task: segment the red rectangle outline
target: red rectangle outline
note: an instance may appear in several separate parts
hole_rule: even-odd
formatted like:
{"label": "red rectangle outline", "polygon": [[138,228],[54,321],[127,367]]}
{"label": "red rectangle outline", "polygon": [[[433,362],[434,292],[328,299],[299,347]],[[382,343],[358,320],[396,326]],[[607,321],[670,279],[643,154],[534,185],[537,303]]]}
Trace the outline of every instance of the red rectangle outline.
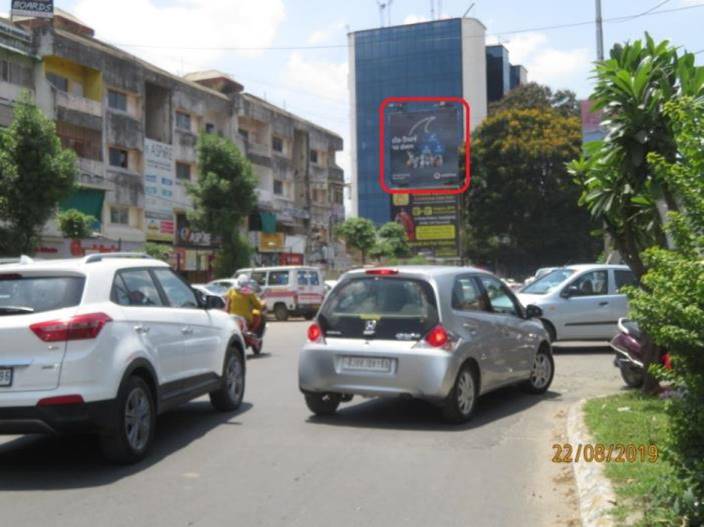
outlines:
{"label": "red rectangle outline", "polygon": [[[415,194],[426,195],[430,194],[445,195],[456,195],[464,193],[469,189],[471,182],[470,158],[471,144],[470,114],[471,110],[469,103],[464,98],[458,97],[447,97],[420,96],[416,97],[389,97],[384,99],[379,108],[379,119],[380,133],[379,146],[380,150],[379,163],[379,183],[383,191],[388,194]],[[385,143],[384,139],[385,123],[384,115],[386,106],[398,102],[450,102],[459,103],[463,105],[465,109],[465,126],[467,137],[465,144],[465,181],[461,188],[447,190],[439,189],[392,189],[386,184],[384,176],[385,158]]]}

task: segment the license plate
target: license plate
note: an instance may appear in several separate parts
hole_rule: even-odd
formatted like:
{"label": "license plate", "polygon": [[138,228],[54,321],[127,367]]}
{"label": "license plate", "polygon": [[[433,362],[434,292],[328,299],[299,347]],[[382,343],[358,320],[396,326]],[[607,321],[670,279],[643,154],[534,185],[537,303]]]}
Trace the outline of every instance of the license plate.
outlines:
{"label": "license plate", "polygon": [[342,357],[342,368],[346,370],[380,372],[391,372],[392,360],[385,358],[353,357]]}
{"label": "license plate", "polygon": [[13,377],[13,368],[0,368],[0,387],[9,387],[12,385]]}

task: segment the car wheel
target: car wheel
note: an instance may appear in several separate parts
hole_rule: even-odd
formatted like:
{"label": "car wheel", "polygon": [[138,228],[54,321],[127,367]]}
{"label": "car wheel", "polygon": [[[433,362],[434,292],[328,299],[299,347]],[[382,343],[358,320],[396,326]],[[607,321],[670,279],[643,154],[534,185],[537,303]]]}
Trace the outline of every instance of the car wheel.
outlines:
{"label": "car wheel", "polygon": [[619,367],[621,374],[622,378],[627,385],[632,388],[640,388],[643,384],[644,380],[644,376],[642,372],[634,368],[624,365]]}
{"label": "car wheel", "polygon": [[209,394],[211,403],[216,410],[224,412],[230,412],[236,410],[241,404],[243,399],[245,387],[245,367],[242,355],[239,351],[231,349],[227,352],[224,363],[221,381],[222,385],[221,388]]}
{"label": "car wheel", "polygon": [[116,463],[123,464],[133,464],[144,458],[152,443],[156,426],[156,409],[151,390],[144,380],[136,375],[127,379],[120,388],[117,399],[116,423],[114,425],[114,433],[108,434],[101,437],[101,447],[106,458]]}
{"label": "car wheel", "polygon": [[443,414],[446,420],[455,423],[462,423],[468,421],[473,415],[478,395],[477,376],[474,368],[469,364],[465,364],[460,370],[458,374],[454,385],[445,402],[443,410]]}
{"label": "car wheel", "polygon": [[523,385],[524,390],[530,393],[537,394],[541,394],[547,391],[550,386],[554,376],[554,360],[552,355],[547,347],[541,347],[535,356],[531,369],[530,377]]}
{"label": "car wheel", "polygon": [[277,304],[274,308],[274,314],[277,321],[287,321],[289,317],[289,313],[288,310],[284,304]]}
{"label": "car wheel", "polygon": [[305,393],[305,399],[306,403],[311,412],[319,416],[329,416],[335,414],[336,411],[341,401],[341,396],[337,394],[325,393]]}
{"label": "car wheel", "polygon": [[552,343],[556,341],[557,339],[556,330],[553,324],[549,321],[545,319],[541,319],[541,321],[544,327],[548,334],[550,342]]}

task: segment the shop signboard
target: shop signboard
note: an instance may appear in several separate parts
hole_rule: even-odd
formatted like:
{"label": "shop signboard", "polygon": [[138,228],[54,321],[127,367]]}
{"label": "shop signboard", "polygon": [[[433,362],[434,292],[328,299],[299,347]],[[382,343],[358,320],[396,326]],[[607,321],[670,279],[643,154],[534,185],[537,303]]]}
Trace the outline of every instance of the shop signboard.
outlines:
{"label": "shop signboard", "polygon": [[174,198],[174,173],[173,146],[145,138],[144,153],[144,162],[145,218],[147,231],[146,236],[148,241],[162,241],[174,243],[175,225],[173,214]]}

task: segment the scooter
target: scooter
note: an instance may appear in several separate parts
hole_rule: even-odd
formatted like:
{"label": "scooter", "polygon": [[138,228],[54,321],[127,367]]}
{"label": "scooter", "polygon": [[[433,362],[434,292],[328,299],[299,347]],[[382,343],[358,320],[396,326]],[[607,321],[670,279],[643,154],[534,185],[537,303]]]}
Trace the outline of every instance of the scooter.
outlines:
{"label": "scooter", "polygon": [[266,330],[266,317],[264,313],[255,311],[253,314],[258,315],[259,319],[259,324],[257,328],[253,330],[249,328],[247,322],[244,318],[234,315],[237,320],[247,348],[251,349],[254,355],[260,355],[263,347],[264,337]]}
{"label": "scooter", "polygon": [[[616,353],[614,361],[614,365],[620,369],[621,375],[624,381],[629,387],[636,388],[640,388],[643,384],[645,377],[645,372],[643,352],[643,334],[636,322],[625,318],[619,318],[618,323],[619,333],[611,340],[610,345]],[[662,353],[660,359],[661,363],[667,368],[671,368],[669,353]]]}

